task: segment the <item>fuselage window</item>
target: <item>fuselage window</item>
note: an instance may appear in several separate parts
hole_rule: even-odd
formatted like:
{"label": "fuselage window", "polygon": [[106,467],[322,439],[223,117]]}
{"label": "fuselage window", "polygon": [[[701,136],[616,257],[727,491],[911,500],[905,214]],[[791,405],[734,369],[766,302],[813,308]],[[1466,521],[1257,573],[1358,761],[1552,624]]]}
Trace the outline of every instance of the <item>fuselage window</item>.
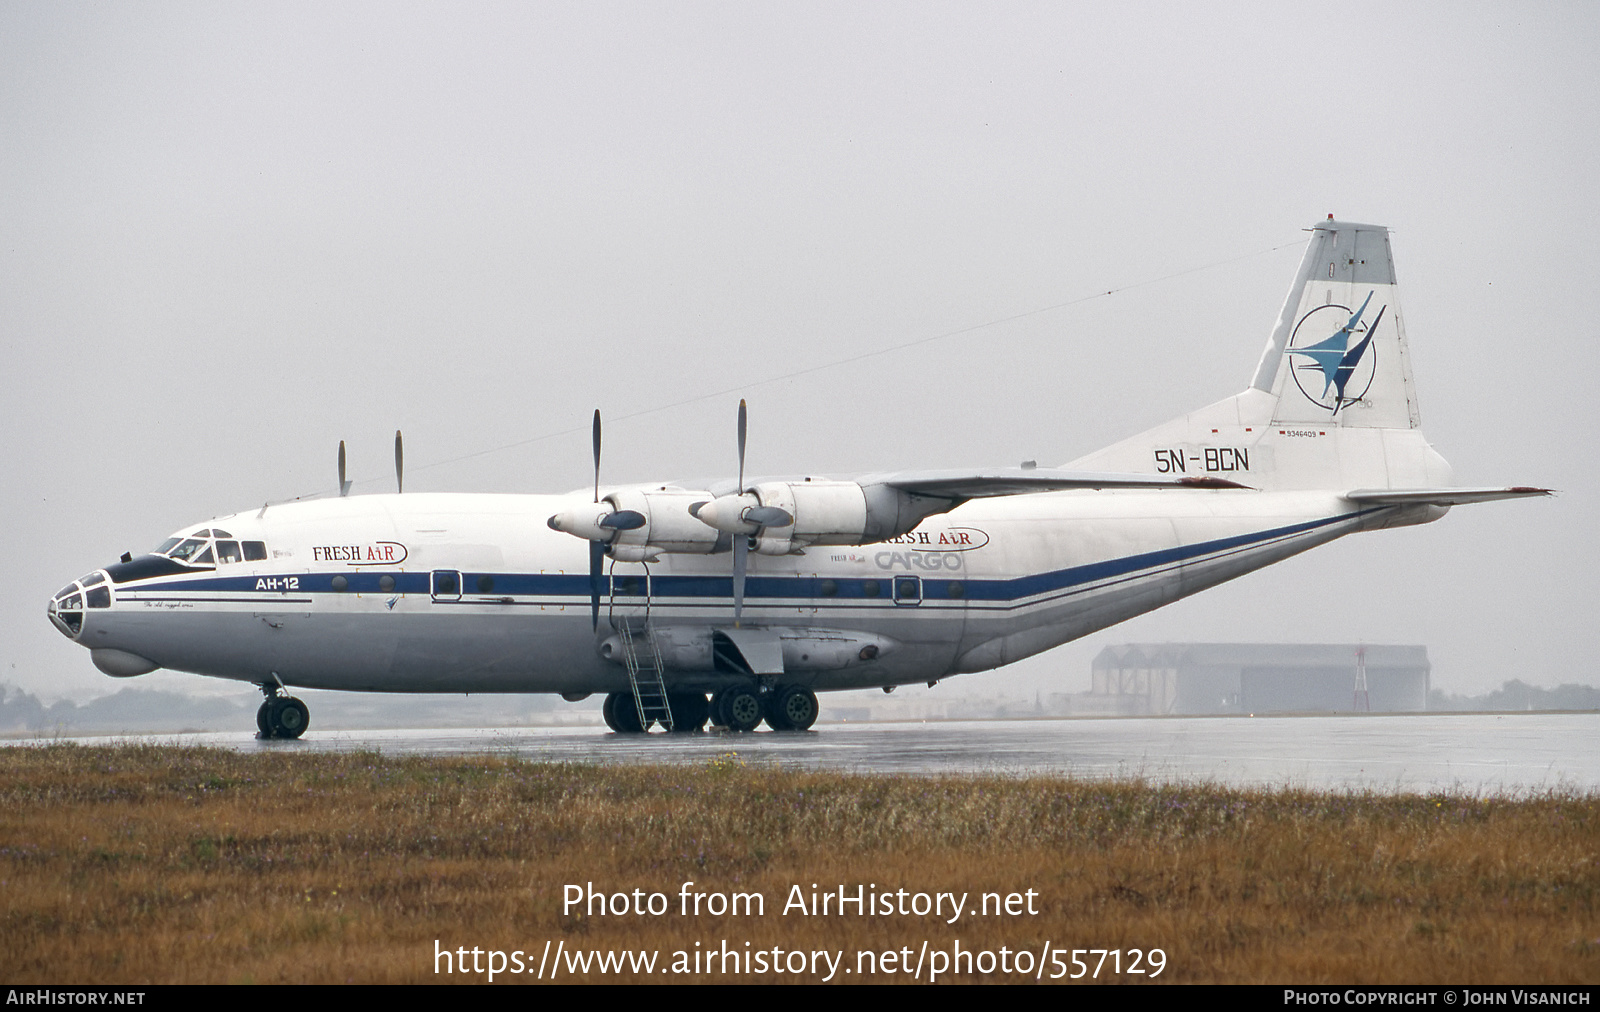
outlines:
{"label": "fuselage window", "polygon": [[393,575],[385,574],[379,577],[379,590],[385,593],[392,592],[395,588],[396,584]]}
{"label": "fuselage window", "polygon": [[878,597],[881,592],[881,586],[878,580],[868,580],[863,583],[863,594],[867,597]]}
{"label": "fuselage window", "polygon": [[241,543],[245,561],[262,561],[267,559],[267,551],[264,542],[258,541],[245,541]]}
{"label": "fuselage window", "polygon": [[218,562],[223,563],[235,563],[241,561],[240,547],[237,541],[226,540],[218,541],[216,546]]}

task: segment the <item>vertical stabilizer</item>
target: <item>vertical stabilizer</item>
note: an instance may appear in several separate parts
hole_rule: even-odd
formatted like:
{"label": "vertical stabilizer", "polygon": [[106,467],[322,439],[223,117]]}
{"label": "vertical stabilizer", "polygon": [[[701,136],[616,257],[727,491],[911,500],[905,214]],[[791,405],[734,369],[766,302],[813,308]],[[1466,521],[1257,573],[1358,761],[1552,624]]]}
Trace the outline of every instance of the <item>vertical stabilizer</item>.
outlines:
{"label": "vertical stabilizer", "polygon": [[1437,488],[1451,484],[1448,464],[1428,445],[1420,430],[1420,414],[1408,355],[1387,228],[1329,220],[1313,225],[1311,240],[1251,382],[1245,392],[1191,412],[1066,465],[1070,469],[1145,472],[1182,477],[1222,477],[1262,489],[1366,489]]}
{"label": "vertical stabilizer", "polygon": [[1273,424],[1308,424],[1397,429],[1419,428],[1420,416],[1409,362],[1387,229],[1381,226],[1330,220],[1315,226],[1304,259],[1252,381],[1252,388],[1271,394],[1275,402]]}

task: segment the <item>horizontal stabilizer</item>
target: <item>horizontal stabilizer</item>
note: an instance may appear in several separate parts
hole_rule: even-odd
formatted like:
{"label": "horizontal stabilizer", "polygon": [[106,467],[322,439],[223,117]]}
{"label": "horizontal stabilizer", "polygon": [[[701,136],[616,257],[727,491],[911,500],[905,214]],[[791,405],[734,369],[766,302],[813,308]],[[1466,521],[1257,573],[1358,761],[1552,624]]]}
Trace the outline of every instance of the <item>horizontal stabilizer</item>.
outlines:
{"label": "horizontal stabilizer", "polygon": [[1007,496],[1073,489],[1239,489],[1248,487],[1225,479],[1206,477],[1165,478],[1152,475],[1088,472],[1038,468],[1003,468],[978,471],[949,470],[904,472],[861,479],[862,484],[881,484],[915,495],[962,500]]}
{"label": "horizontal stabilizer", "polygon": [[1359,504],[1376,505],[1424,505],[1451,506],[1499,500],[1553,495],[1552,489],[1518,486],[1497,488],[1389,489],[1362,489],[1346,493],[1343,498]]}

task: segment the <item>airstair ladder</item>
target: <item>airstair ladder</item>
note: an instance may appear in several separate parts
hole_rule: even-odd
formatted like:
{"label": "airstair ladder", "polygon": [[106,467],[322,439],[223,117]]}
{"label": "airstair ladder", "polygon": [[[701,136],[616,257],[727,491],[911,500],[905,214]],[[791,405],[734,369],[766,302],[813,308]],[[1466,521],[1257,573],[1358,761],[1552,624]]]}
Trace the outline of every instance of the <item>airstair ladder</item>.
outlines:
{"label": "airstair ladder", "polygon": [[614,628],[618,631],[623,649],[623,660],[628,674],[641,728],[648,729],[653,721],[658,722],[669,732],[675,728],[664,682],[664,667],[650,621],[651,577],[646,566],[642,631],[647,665],[641,663],[640,652],[631,617],[617,615],[616,589],[617,582],[613,576],[610,616]]}
{"label": "airstair ladder", "polygon": [[673,730],[673,719],[664,683],[663,663],[652,631],[647,622],[642,633],[648,665],[641,664],[635,636],[630,623],[622,622],[619,629],[625,663],[642,727],[648,728],[652,721],[659,721],[668,732]]}

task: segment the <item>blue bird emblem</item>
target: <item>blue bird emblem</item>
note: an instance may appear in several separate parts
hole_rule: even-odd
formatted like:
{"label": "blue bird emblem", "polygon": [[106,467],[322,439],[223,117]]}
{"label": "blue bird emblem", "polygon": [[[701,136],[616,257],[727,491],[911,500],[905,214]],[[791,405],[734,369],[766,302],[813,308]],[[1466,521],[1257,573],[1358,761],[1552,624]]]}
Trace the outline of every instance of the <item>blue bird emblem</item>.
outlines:
{"label": "blue bird emblem", "polygon": [[[1296,378],[1296,382],[1311,399],[1326,406],[1330,391],[1333,395],[1331,407],[1335,415],[1342,406],[1359,400],[1361,395],[1347,396],[1347,388],[1354,373],[1365,355],[1387,307],[1381,307],[1370,326],[1361,328],[1361,320],[1369,306],[1374,293],[1370,293],[1342,327],[1326,339],[1304,347],[1287,349],[1291,355],[1300,355],[1312,361],[1301,369],[1320,373],[1324,384],[1319,396],[1315,396]],[[1317,311],[1336,307],[1320,307],[1301,320],[1302,325]],[[1360,338],[1352,343],[1359,332]]]}

